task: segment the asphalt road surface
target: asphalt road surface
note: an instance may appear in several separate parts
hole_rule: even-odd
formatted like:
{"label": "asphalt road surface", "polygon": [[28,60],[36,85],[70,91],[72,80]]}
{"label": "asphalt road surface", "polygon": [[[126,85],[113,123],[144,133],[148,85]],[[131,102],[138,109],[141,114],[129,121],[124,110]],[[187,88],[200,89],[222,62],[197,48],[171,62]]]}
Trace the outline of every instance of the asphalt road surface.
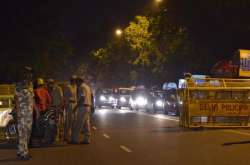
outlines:
{"label": "asphalt road surface", "polygon": [[0,143],[0,164],[7,165],[21,164],[44,165],[71,165],[126,165],[250,165],[250,130],[195,130],[183,129],[178,127],[178,118],[159,114],[154,115],[143,112],[135,112],[127,110],[119,110],[101,109],[96,112],[93,121],[93,128],[92,144],[88,145],[70,145],[59,143],[47,148],[37,148],[31,149],[32,159],[24,162],[16,159],[15,150],[15,144]]}

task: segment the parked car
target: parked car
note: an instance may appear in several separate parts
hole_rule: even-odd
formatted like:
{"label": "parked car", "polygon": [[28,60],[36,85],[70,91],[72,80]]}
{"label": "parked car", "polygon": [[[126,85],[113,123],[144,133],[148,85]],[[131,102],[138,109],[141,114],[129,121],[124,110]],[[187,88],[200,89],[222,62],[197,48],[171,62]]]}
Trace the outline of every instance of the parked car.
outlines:
{"label": "parked car", "polygon": [[178,115],[179,115],[179,104],[178,93],[177,89],[169,89],[171,90],[167,90],[165,94],[164,92],[165,104],[164,110],[165,114]]}

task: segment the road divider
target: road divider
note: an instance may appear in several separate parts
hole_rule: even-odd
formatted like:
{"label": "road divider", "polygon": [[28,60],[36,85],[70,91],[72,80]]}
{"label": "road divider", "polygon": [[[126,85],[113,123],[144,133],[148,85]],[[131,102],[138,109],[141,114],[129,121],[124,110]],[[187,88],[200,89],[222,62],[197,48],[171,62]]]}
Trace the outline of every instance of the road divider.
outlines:
{"label": "road divider", "polygon": [[120,148],[126,152],[128,153],[132,153],[133,151],[127,147],[123,145],[120,145]]}

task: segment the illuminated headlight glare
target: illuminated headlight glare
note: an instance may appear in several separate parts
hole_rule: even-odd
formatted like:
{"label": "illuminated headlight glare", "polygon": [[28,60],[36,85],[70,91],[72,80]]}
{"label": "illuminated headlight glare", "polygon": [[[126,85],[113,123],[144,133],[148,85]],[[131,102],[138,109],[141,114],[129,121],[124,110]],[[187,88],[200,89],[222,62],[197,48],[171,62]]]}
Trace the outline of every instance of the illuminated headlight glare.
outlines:
{"label": "illuminated headlight glare", "polygon": [[180,103],[178,104],[183,105],[183,102],[181,101],[178,102]]}
{"label": "illuminated headlight glare", "polygon": [[165,106],[164,105],[163,101],[161,100],[157,100],[156,102],[156,106],[161,107]]}
{"label": "illuminated headlight glare", "polygon": [[103,101],[107,100],[106,99],[104,96],[100,96],[100,100]]}
{"label": "illuminated headlight glare", "polygon": [[4,102],[0,101],[0,106],[4,104],[2,103]]}
{"label": "illuminated headlight glare", "polygon": [[125,101],[126,103],[126,98],[125,97],[121,97],[120,100],[120,101],[124,103]]}
{"label": "illuminated headlight glare", "polygon": [[138,97],[136,100],[136,104],[140,106],[145,106],[147,103],[147,99],[146,99],[142,97]]}
{"label": "illuminated headlight glare", "polygon": [[109,96],[109,101],[114,101],[115,99],[115,98],[111,96],[110,98]]}

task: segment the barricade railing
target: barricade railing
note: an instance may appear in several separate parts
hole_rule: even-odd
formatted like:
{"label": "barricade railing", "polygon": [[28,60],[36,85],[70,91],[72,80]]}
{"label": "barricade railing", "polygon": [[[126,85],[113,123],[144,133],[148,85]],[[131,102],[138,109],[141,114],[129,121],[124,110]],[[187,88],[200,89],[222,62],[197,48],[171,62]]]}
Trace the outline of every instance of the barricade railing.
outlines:
{"label": "barricade railing", "polygon": [[180,111],[180,125],[183,127],[193,128],[194,127],[217,127],[221,128],[228,127],[250,127],[249,121],[250,111],[250,79],[217,79],[207,78],[205,79],[188,79],[186,87],[183,91],[182,99],[183,105]]}

